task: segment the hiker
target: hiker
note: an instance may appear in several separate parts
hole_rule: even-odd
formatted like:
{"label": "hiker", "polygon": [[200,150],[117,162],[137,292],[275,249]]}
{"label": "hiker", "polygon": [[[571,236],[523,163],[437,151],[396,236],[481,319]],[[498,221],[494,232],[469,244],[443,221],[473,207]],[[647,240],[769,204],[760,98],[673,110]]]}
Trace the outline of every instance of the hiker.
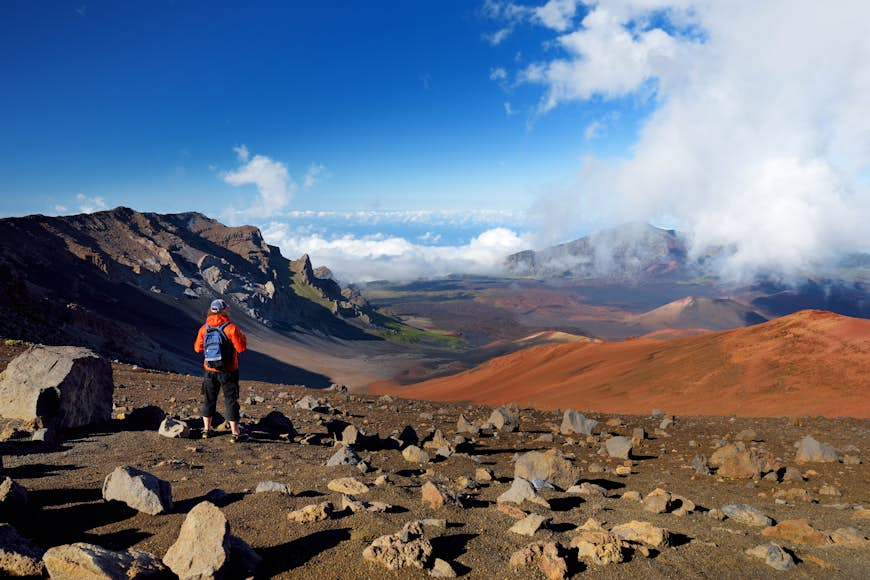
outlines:
{"label": "hiker", "polygon": [[234,443],[243,439],[239,424],[239,386],[238,353],[246,351],[246,338],[238,326],[229,319],[229,307],[223,299],[216,299],[211,303],[205,323],[199,330],[194,346],[195,352],[204,354],[203,366],[205,370],[202,388],[203,401],[202,406],[203,430],[202,435],[204,439],[213,435],[212,426],[212,417],[215,411],[218,392],[223,391],[226,415],[232,434],[229,442]]}

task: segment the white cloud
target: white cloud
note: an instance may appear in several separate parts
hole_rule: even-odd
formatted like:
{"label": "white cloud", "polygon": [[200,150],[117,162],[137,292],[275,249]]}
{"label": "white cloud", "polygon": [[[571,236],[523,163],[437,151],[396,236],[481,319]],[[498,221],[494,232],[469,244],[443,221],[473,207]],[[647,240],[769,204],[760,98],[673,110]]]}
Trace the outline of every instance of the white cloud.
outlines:
{"label": "white cloud", "polygon": [[485,34],[484,37],[492,46],[497,46],[503,42],[513,31],[513,27],[512,26],[508,27],[505,27],[493,33]]}
{"label": "white cloud", "polygon": [[100,196],[89,197],[82,193],[78,193],[76,196],[76,200],[78,209],[81,213],[92,213],[109,209],[104,199]]}
{"label": "white cloud", "polygon": [[489,79],[496,81],[504,80],[507,78],[507,74],[506,70],[502,67],[499,67],[491,69]]}
{"label": "white cloud", "polygon": [[285,209],[289,204],[298,187],[291,177],[285,165],[262,155],[256,155],[251,158],[247,148],[243,145],[233,148],[243,165],[232,171],[224,173],[220,176],[225,183],[236,186],[249,185],[255,185],[258,192],[258,198],[250,207],[237,213],[250,217],[266,217],[274,215]]}
{"label": "white cloud", "polygon": [[601,122],[596,120],[588,124],[584,131],[584,139],[587,141],[594,139],[601,135],[603,127]]}
{"label": "white cloud", "polygon": [[545,5],[534,9],[535,18],[547,27],[560,32],[564,31],[572,25],[572,20],[580,3],[580,0],[549,0]]}
{"label": "white cloud", "polygon": [[328,239],[320,235],[298,234],[283,223],[273,223],[262,231],[268,243],[279,246],[285,256],[294,257],[307,252],[315,265],[326,265],[344,282],[363,282],[377,280],[409,280],[458,273],[470,273],[481,274],[501,272],[505,256],[526,248],[529,242],[521,235],[507,228],[495,228],[485,231],[465,245],[451,246],[436,246],[415,244],[405,238],[380,234],[361,236],[346,235]]}
{"label": "white cloud", "polygon": [[239,161],[244,162],[248,161],[250,154],[248,149],[246,145],[242,144],[242,145],[234,147],[233,150],[236,154]]}
{"label": "white cloud", "polygon": [[515,113],[510,102],[505,100],[504,104],[504,108],[506,115],[511,116],[513,116]]}
{"label": "white cloud", "polygon": [[[870,249],[870,191],[866,177],[870,169],[870,36],[866,32],[870,4],[858,0],[827,4],[803,0],[734,1],[692,0],[601,0],[593,4],[578,28],[554,38],[564,53],[526,68],[520,78],[545,87],[539,109],[544,112],[565,102],[626,97],[649,99],[653,94],[655,109],[644,122],[627,159],[585,158],[577,182],[561,199],[576,208],[574,218],[613,224],[637,219],[659,222],[665,219],[692,233],[696,252],[710,244],[732,246],[736,252],[723,263],[724,273],[734,278],[747,278],[769,267],[788,274],[828,262],[840,252]],[[563,208],[557,218],[571,223]],[[549,199],[538,207],[560,206]]]}
{"label": "white cloud", "polygon": [[312,163],[309,167],[303,178],[303,184],[305,188],[309,188],[315,185],[325,174],[325,166],[321,164],[316,164]]}

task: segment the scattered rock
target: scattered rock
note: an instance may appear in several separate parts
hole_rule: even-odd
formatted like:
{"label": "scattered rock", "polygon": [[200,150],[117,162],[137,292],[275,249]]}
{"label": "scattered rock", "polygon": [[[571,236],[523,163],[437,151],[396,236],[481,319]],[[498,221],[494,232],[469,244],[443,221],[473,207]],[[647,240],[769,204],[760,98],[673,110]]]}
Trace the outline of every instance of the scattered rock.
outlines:
{"label": "scattered rock", "polygon": [[456,577],[456,573],[450,564],[441,558],[435,558],[432,567],[428,574],[433,577],[444,578],[452,578]]}
{"label": "scattered rock", "polygon": [[322,521],[328,519],[333,510],[333,506],[331,502],[320,502],[322,503],[306,505],[302,508],[288,513],[287,518],[289,521],[297,523],[310,523]]}
{"label": "scattered rock", "polygon": [[773,496],[775,498],[790,501],[799,501],[810,502],[812,498],[807,490],[802,488],[790,488],[788,489],[781,489],[774,491]]}
{"label": "scattered rock", "polygon": [[62,429],[79,427],[110,421],[112,417],[114,382],[110,363],[89,349],[69,346],[31,346],[11,361],[0,375],[0,417],[27,420],[38,419],[43,426],[52,425]]}
{"label": "scattered rock", "polygon": [[615,436],[606,440],[605,447],[609,456],[614,458],[625,459],[629,459],[632,448],[632,441],[630,438],[622,436]]}
{"label": "scattered rock", "polygon": [[595,419],[588,419],[582,414],[573,409],[567,409],[564,413],[562,423],[560,429],[560,433],[564,435],[576,434],[585,435],[592,435],[593,430],[598,423]]}
{"label": "scattered rock", "polygon": [[533,566],[537,566],[548,580],[561,580],[567,577],[568,569],[566,560],[560,553],[560,546],[554,542],[535,542],[524,547],[511,555],[509,563],[512,568],[521,568]]}
{"label": "scattered rock", "polygon": [[275,492],[293,496],[292,487],[288,484],[271,481],[260,481],[255,488],[255,493]]}
{"label": "scattered rock", "polygon": [[443,485],[429,481],[426,481],[421,488],[422,502],[427,505],[431,509],[440,509],[446,505],[461,506],[462,504],[460,495]]}
{"label": "scattered rock", "polygon": [[747,443],[760,440],[755,430],[751,429],[744,429],[735,436],[735,441],[742,441]]}
{"label": "scattered rock", "polygon": [[493,411],[488,420],[488,423],[492,424],[498,431],[511,432],[515,432],[519,430],[519,417],[506,407],[498,407]]}
{"label": "scattered rock", "polygon": [[169,549],[163,559],[163,563],[182,579],[223,578],[229,561],[230,539],[230,526],[223,512],[212,503],[205,501],[196,505],[187,515],[181,527],[177,540]]}
{"label": "scattered rock", "polygon": [[0,517],[6,518],[19,513],[26,508],[29,502],[28,494],[25,488],[6,475],[0,482]]}
{"label": "scattered rock", "polygon": [[632,442],[634,446],[639,446],[646,438],[646,433],[643,427],[638,427],[633,429],[632,434]]}
{"label": "scattered rock", "polygon": [[566,490],[566,493],[572,493],[586,496],[605,497],[607,496],[607,491],[604,487],[588,482],[582,482],[581,484],[572,486]]}
{"label": "scattered rock", "polygon": [[636,491],[631,490],[625,492],[620,496],[620,500],[630,501],[637,502],[641,502],[642,500],[640,493]]}
{"label": "scattered rock", "polygon": [[550,518],[535,514],[529,514],[524,518],[516,523],[508,530],[511,532],[522,535],[529,536],[533,536],[539,528],[546,524],[550,519]]}
{"label": "scattered rock", "polygon": [[120,466],[105,478],[101,496],[107,501],[118,500],[138,511],[153,515],[171,511],[173,506],[171,486],[168,482],[160,479],[148,473],[129,466]]}
{"label": "scattered rock", "polygon": [[91,580],[142,579],[164,577],[167,573],[166,568],[157,557],[152,554],[132,549],[124,551],[112,551],[93,544],[83,543],[74,543],[51,548],[44,553],[43,561],[50,578],[86,579]]}
{"label": "scattered rock", "polygon": [[636,521],[631,521],[625,524],[614,526],[611,530],[612,533],[628,541],[642,543],[656,548],[663,547],[670,545],[670,536],[669,532],[648,522]]}
{"label": "scattered rock", "polygon": [[836,462],[840,460],[840,454],[832,447],[826,443],[822,443],[807,435],[795,444],[797,450],[795,460],[800,463],[807,462]]}
{"label": "scattered rock", "polygon": [[643,500],[643,509],[648,512],[657,514],[662,513],[666,513],[669,509],[672,495],[665,490],[658,488],[648,494]]}
{"label": "scattered rock", "polygon": [[516,504],[510,503],[497,503],[496,506],[498,511],[515,519],[524,519],[528,514],[517,506]]}
{"label": "scattered rock", "polygon": [[804,478],[800,471],[792,467],[786,467],[783,473],[782,477],[782,481],[799,482],[803,482]]}
{"label": "scattered rock", "polygon": [[372,542],[363,552],[364,559],[381,565],[391,570],[398,570],[404,568],[415,568],[422,569],[428,565],[433,549],[428,540],[423,539],[419,530],[409,529],[415,526],[410,526],[395,534],[381,536]]}
{"label": "scattered rock", "polygon": [[765,528],[760,532],[765,537],[781,539],[788,542],[814,546],[822,545],[827,543],[827,539],[826,535],[811,527],[806,519],[795,519],[791,520],[784,520],[773,526]]}
{"label": "scattered rock", "polygon": [[327,413],[329,410],[329,405],[310,395],[306,395],[294,404],[294,408],[312,411],[322,413]]}
{"label": "scattered rock", "polygon": [[360,495],[369,491],[369,487],[355,478],[351,477],[332,479],[327,485],[329,490],[341,493],[352,495]]}
{"label": "scattered rock", "polygon": [[421,464],[429,462],[429,455],[423,450],[415,445],[410,445],[403,450],[402,454],[405,460],[411,463],[419,463]]}
{"label": "scattered rock", "polygon": [[730,504],[722,507],[721,510],[727,517],[741,524],[752,526],[769,526],[773,525],[773,520],[754,507],[746,504]]}
{"label": "scattered rock", "polygon": [[255,430],[262,431],[279,436],[283,435],[291,437],[297,434],[292,422],[287,416],[280,412],[273,410],[259,420],[255,426]]}
{"label": "scattered rock", "polygon": [[700,474],[706,475],[710,475],[711,471],[707,461],[706,457],[700,454],[696,454],[693,459],[691,466],[694,471]]}
{"label": "scattered rock", "polygon": [[767,543],[744,551],[748,555],[763,559],[768,566],[780,571],[786,571],[796,567],[793,558],[778,545],[773,543]]}
{"label": "scattered rock", "polygon": [[664,417],[661,421],[659,425],[659,429],[664,430],[669,428],[674,425],[674,417],[669,415]]}
{"label": "scattered rock", "polygon": [[840,528],[829,533],[829,538],[833,544],[849,547],[865,547],[868,543],[868,539],[863,533],[856,529],[851,527]]}
{"label": "scattered rock", "polygon": [[612,563],[619,563],[624,560],[623,549],[627,546],[619,537],[603,528],[600,523],[593,519],[590,519],[577,530],[577,534],[571,539],[570,547],[578,549],[578,558],[592,563],[599,566],[605,566]]}
{"label": "scattered rock", "polygon": [[456,431],[458,433],[468,433],[472,435],[477,435],[481,429],[468,421],[464,415],[460,415],[460,416],[457,422]]}
{"label": "scattered rock", "polygon": [[187,424],[170,417],[165,417],[160,424],[158,431],[159,435],[169,438],[190,438],[190,430]]}
{"label": "scattered rock", "polygon": [[44,569],[42,559],[45,551],[20,535],[12,525],[4,523],[0,525],[0,576],[35,576],[42,577]]}
{"label": "scattered rock", "polygon": [[330,458],[325,465],[331,467],[342,465],[356,465],[360,463],[361,459],[359,455],[352,449],[346,446],[341,446]]}
{"label": "scattered rock", "polygon": [[477,468],[475,471],[474,479],[480,482],[488,482],[493,480],[493,473],[491,469],[485,468]]}
{"label": "scattered rock", "polygon": [[521,477],[515,477],[509,490],[501,494],[497,499],[497,503],[510,503],[521,504],[525,501],[529,501],[545,507],[549,508],[549,502],[538,494],[531,483],[527,480]]}
{"label": "scattered rock", "polygon": [[531,451],[523,454],[518,457],[515,464],[514,477],[519,477],[530,481],[536,479],[549,482],[562,489],[572,486],[577,480],[579,476],[579,469],[570,461],[557,449],[552,449],[545,452]]}

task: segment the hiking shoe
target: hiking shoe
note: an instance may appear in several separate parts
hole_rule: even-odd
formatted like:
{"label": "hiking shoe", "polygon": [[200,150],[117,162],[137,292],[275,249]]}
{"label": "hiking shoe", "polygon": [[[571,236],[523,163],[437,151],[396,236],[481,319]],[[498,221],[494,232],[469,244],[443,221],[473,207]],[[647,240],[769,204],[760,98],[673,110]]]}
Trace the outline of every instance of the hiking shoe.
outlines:
{"label": "hiking shoe", "polygon": [[233,435],[231,436],[229,442],[232,444],[239,442],[247,441],[249,437],[245,434],[239,433],[241,434]]}
{"label": "hiking shoe", "polygon": [[203,439],[207,439],[211,438],[214,434],[212,430],[204,430],[202,433],[201,438]]}

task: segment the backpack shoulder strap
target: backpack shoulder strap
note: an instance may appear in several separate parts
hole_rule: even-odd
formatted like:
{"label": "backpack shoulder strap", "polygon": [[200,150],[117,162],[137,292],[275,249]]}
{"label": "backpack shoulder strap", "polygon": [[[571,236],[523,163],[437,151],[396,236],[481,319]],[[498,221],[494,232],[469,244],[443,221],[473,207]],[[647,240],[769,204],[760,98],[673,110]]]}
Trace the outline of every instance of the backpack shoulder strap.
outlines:
{"label": "backpack shoulder strap", "polygon": [[224,323],[215,328],[220,331],[223,332],[223,331],[227,326],[231,324],[231,321],[228,321]]}

